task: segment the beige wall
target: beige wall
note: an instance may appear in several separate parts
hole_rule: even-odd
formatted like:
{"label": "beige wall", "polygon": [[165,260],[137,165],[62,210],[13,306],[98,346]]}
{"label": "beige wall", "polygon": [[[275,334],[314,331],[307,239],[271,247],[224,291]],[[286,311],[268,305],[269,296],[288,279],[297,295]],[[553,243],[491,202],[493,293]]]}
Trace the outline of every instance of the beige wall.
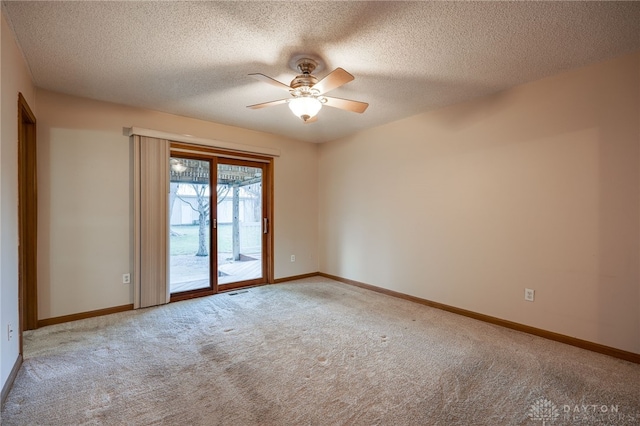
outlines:
{"label": "beige wall", "polygon": [[[0,387],[4,384],[19,354],[18,323],[18,196],[17,167],[18,150],[17,119],[17,110],[18,92],[22,93],[34,113],[37,113],[35,102],[35,90],[32,84],[29,72],[3,14],[1,21],[0,88],[1,99],[0,114],[1,123],[0,146],[0,329],[2,331],[0,341]],[[14,332],[12,341],[7,340],[7,327],[11,323]]]}
{"label": "beige wall", "polygon": [[[132,210],[131,205],[132,163],[130,141],[123,133],[123,127],[133,126],[178,134],[189,134],[197,137],[280,149],[282,155],[275,160],[275,216],[274,220],[275,242],[275,277],[280,278],[318,271],[317,245],[317,146],[272,135],[163,113],[85,99],[38,90],[39,227],[38,306],[40,319],[100,309],[132,303],[132,287],[121,284],[121,275],[132,269]],[[290,254],[296,254],[296,263],[290,263]]]}
{"label": "beige wall", "polygon": [[[640,284],[639,280],[640,202],[640,92],[639,87],[640,53],[543,79],[485,98],[412,117],[319,146],[320,271],[481,313],[638,353],[640,349]],[[535,303],[523,301],[524,287],[536,289]]]}

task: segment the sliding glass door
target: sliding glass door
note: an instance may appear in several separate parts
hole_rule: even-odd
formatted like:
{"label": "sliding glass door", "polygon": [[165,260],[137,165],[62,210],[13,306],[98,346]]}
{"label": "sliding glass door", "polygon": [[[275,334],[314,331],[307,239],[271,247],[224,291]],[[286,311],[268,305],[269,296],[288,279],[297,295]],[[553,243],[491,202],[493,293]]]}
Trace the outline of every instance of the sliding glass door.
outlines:
{"label": "sliding glass door", "polygon": [[268,163],[202,154],[186,154],[172,151],[170,162],[169,231],[170,275],[170,291],[173,300],[219,292],[236,288],[266,283],[269,252],[269,202],[265,188]]}
{"label": "sliding glass door", "polygon": [[267,230],[266,225],[263,198],[263,165],[239,160],[221,160],[217,166],[217,252],[218,258],[217,269],[218,283],[221,288],[228,288],[238,283],[263,279],[264,275],[263,255],[264,237]]}

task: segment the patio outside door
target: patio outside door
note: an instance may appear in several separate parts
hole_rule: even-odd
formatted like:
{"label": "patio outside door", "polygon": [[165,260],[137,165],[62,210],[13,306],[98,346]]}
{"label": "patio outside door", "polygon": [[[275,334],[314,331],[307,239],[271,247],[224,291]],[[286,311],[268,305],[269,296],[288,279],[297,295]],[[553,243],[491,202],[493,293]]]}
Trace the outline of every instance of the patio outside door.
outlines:
{"label": "patio outside door", "polygon": [[215,293],[240,287],[267,283],[266,260],[268,225],[264,185],[266,163],[218,157],[194,156],[172,153],[170,160],[170,195],[169,199],[170,219],[170,284],[171,300],[176,300]]}

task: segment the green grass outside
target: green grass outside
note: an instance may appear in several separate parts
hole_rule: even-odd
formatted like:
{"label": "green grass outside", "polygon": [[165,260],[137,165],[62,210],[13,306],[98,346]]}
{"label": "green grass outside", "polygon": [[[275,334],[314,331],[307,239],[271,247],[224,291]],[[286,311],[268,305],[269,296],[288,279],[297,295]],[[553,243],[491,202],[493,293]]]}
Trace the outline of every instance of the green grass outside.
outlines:
{"label": "green grass outside", "polygon": [[[195,255],[198,249],[198,238],[199,226],[195,225],[183,225],[179,226],[171,226],[171,232],[180,235],[171,235],[170,240],[170,255]],[[231,224],[222,224],[218,226],[218,241],[219,251],[228,253],[232,251],[232,228]],[[206,240],[209,248],[209,234],[207,231]]]}

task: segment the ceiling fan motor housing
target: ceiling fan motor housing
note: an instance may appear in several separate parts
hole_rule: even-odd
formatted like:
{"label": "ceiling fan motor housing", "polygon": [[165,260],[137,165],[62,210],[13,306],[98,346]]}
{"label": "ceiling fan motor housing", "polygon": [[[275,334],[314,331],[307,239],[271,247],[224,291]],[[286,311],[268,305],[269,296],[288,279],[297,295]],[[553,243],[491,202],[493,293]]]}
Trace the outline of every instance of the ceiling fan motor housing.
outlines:
{"label": "ceiling fan motor housing", "polygon": [[317,78],[311,74],[317,67],[317,62],[312,59],[307,58],[303,58],[297,61],[296,66],[301,74],[298,75],[292,80],[290,85],[292,89],[295,89],[302,86],[312,87],[314,85],[318,82]]}
{"label": "ceiling fan motor housing", "polygon": [[297,75],[292,81],[290,85],[292,89],[296,89],[301,86],[305,86],[310,87],[316,84],[318,80],[315,76],[310,74],[318,67],[318,63],[312,59],[307,58],[303,58],[296,62],[296,67],[302,74]]}
{"label": "ceiling fan motor housing", "polygon": [[295,89],[304,86],[311,87],[316,84],[318,80],[315,76],[308,74],[302,74],[297,76],[292,80],[290,85],[292,89]]}

